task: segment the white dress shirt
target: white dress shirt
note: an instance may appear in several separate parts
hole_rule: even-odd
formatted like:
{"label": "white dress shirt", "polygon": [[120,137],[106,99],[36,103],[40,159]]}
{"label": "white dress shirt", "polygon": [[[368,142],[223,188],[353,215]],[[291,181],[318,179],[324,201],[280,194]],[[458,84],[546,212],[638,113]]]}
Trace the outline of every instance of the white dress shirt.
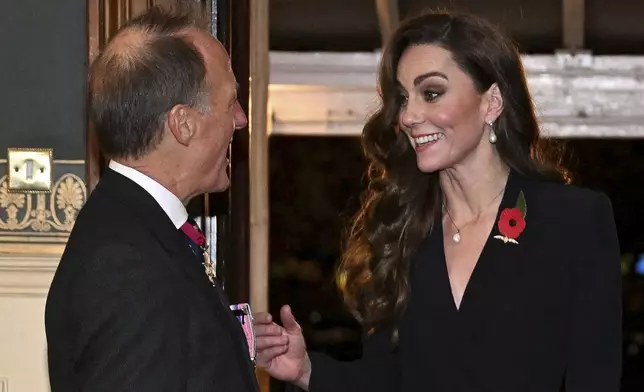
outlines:
{"label": "white dress shirt", "polygon": [[109,161],[109,168],[128,178],[140,186],[152,196],[168,216],[178,230],[187,220],[188,216],[186,208],[179,198],[163,186],[153,179],[137,170],[114,161]]}

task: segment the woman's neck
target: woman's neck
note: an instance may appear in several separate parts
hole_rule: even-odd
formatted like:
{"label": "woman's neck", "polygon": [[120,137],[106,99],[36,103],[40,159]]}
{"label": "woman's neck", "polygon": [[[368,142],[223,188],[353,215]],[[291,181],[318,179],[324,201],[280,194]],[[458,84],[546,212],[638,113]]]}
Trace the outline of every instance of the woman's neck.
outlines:
{"label": "woman's neck", "polygon": [[505,187],[510,168],[496,155],[495,158],[483,164],[479,163],[474,163],[466,166],[462,165],[441,171],[439,176],[441,188],[445,199],[444,203],[452,218],[458,221],[465,221],[479,216],[485,212],[500,196]]}

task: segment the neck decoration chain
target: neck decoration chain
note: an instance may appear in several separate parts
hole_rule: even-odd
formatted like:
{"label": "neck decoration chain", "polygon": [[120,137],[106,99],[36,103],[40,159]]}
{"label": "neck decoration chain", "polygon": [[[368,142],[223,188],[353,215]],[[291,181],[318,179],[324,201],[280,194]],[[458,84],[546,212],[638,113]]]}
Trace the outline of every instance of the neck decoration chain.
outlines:
{"label": "neck decoration chain", "polygon": [[459,227],[457,226],[450,213],[444,201],[443,208],[456,231],[455,232],[452,237],[452,239],[455,244],[459,244],[461,241],[461,230],[472,223],[478,220],[483,212],[484,212],[499,198],[505,189],[505,185],[496,196],[489,202],[487,206],[478,213],[475,217]]}

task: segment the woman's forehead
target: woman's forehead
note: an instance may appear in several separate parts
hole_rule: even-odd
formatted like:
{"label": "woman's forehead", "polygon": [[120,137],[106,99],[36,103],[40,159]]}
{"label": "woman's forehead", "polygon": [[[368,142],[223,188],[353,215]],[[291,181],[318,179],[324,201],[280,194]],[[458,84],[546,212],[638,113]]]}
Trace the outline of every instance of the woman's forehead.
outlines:
{"label": "woman's forehead", "polygon": [[400,83],[407,87],[413,87],[419,76],[434,74],[438,76],[442,75],[447,77],[459,68],[452,58],[451,52],[437,45],[416,45],[410,47],[404,52],[398,64],[397,77]]}

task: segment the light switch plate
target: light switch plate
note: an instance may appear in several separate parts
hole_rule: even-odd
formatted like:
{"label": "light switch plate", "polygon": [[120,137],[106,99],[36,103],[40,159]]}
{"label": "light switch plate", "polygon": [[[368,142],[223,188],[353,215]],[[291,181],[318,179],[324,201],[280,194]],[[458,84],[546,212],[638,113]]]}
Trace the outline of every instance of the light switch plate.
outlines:
{"label": "light switch plate", "polygon": [[53,176],[52,170],[53,166],[53,149],[19,148],[9,148],[7,154],[8,191],[18,193],[50,193],[52,188]]}

